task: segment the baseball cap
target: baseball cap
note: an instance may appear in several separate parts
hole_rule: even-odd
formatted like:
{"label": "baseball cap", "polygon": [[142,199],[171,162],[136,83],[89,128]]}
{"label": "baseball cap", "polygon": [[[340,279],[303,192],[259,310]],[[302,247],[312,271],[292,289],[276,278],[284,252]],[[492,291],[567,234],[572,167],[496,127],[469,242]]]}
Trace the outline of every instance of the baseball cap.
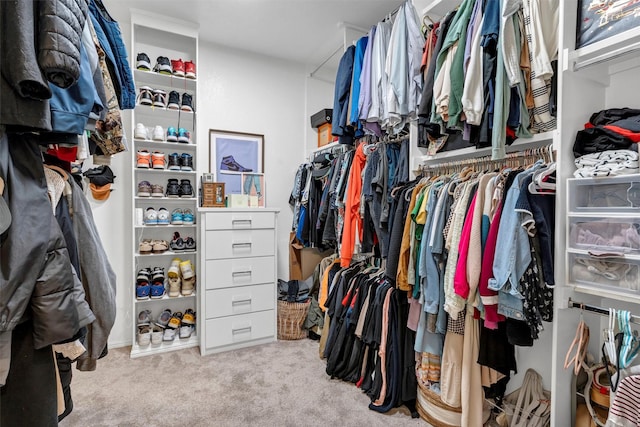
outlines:
{"label": "baseball cap", "polygon": [[111,191],[111,184],[109,183],[99,186],[94,183],[92,181],[89,185],[92,195],[95,200],[104,200],[108,199]]}

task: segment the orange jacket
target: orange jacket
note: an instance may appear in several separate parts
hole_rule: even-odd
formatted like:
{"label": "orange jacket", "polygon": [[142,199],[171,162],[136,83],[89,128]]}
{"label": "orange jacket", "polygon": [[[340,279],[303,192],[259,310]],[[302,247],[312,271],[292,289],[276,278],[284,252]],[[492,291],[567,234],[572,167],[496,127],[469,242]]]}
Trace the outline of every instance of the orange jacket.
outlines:
{"label": "orange jacket", "polygon": [[342,236],[340,255],[341,257],[341,267],[349,267],[354,251],[356,229],[362,237],[362,219],[359,212],[362,189],[362,174],[366,161],[366,156],[363,150],[364,143],[361,143],[356,149],[349,175],[347,191],[347,199],[345,205],[344,224]]}

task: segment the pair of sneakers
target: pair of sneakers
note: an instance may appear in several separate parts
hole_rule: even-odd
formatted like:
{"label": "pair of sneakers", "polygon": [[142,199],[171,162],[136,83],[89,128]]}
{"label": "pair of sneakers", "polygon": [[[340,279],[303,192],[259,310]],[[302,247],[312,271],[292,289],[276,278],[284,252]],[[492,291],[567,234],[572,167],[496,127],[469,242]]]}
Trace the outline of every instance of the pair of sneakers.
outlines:
{"label": "pair of sneakers", "polygon": [[163,207],[159,208],[157,211],[152,207],[148,207],[144,214],[144,225],[170,225],[170,217],[169,213],[167,209]]}
{"label": "pair of sneakers", "polygon": [[182,238],[177,230],[174,234],[173,238],[170,243],[170,247],[172,251],[176,252],[189,251],[196,251],[196,245],[195,240],[191,237]]}
{"label": "pair of sneakers", "polygon": [[164,333],[164,329],[154,324],[150,324],[146,325],[138,325],[137,342],[139,346],[144,347],[150,344],[154,345],[158,345],[162,343]]}
{"label": "pair of sneakers", "polygon": [[168,280],[168,288],[169,286],[168,295],[171,297],[176,297],[180,295],[187,296],[192,295],[195,289],[196,278],[193,265],[190,260],[183,260],[179,258],[174,258],[167,272]]}
{"label": "pair of sneakers", "polygon": [[193,171],[193,156],[187,153],[177,154],[179,153],[173,153],[168,155],[168,169],[172,170]]}
{"label": "pair of sneakers", "polygon": [[164,328],[163,341],[174,341],[176,335],[184,339],[189,338],[195,329],[196,319],[196,313],[191,309],[187,309],[184,314],[181,312],[177,312],[171,313],[170,309],[165,309],[158,320],[158,325]]}
{"label": "pair of sneakers", "polygon": [[171,218],[171,225],[194,225],[194,215],[192,209],[185,209],[177,208],[172,211]]}
{"label": "pair of sneakers", "polygon": [[150,152],[146,149],[142,149],[137,151],[136,160],[136,168],[153,169],[160,169],[164,170],[166,166],[166,162],[165,153],[158,151]]}
{"label": "pair of sneakers", "polygon": [[164,187],[158,184],[152,184],[148,181],[140,181],[138,184],[138,188],[137,197],[164,197]]}
{"label": "pair of sneakers", "polygon": [[161,89],[154,89],[149,86],[144,85],[139,88],[139,92],[137,98],[137,104],[142,105],[156,107],[165,109],[167,105],[167,92]]}
{"label": "pair of sneakers", "polygon": [[182,94],[182,98],[177,91],[170,91],[169,93],[168,102],[166,106],[167,109],[175,110],[179,110],[187,112],[193,112],[193,100],[192,95],[186,92]]}
{"label": "pair of sneakers", "polygon": [[193,189],[189,179],[185,179],[179,180],[171,177],[168,181],[166,191],[166,196],[170,198],[179,198],[177,197],[185,198],[189,198],[194,197]]}
{"label": "pair of sneakers", "polygon": [[[196,71],[195,64],[190,60],[183,62],[181,58],[179,59],[170,61],[173,75],[179,77],[185,77],[191,79],[196,79]],[[159,57],[158,60],[162,59],[162,63],[166,64],[167,57]],[[163,66],[166,68],[166,65]]]}
{"label": "pair of sneakers", "polygon": [[139,270],[136,280],[136,299],[141,300],[145,300],[150,298],[155,299],[161,299],[165,294],[165,278],[164,269],[160,267],[155,267],[151,268],[143,268]]}
{"label": "pair of sneakers", "polygon": [[166,140],[168,142],[175,142],[184,143],[188,144],[191,143],[190,132],[180,126],[176,131],[176,127],[171,126],[167,129]]}
{"label": "pair of sneakers", "polygon": [[153,141],[164,142],[165,140],[164,131],[163,126],[157,125],[152,128],[148,128],[142,123],[137,123],[134,130],[134,138],[147,141],[151,140]]}

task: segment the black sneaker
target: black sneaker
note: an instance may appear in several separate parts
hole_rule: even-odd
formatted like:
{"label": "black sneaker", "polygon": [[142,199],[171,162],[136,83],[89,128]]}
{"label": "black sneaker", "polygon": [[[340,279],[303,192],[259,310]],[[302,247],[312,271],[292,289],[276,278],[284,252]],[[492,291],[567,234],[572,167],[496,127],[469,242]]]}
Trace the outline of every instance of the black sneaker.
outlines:
{"label": "black sneaker", "polygon": [[150,59],[146,53],[141,52],[137,54],[136,63],[136,68],[140,70],[148,71],[152,70],[151,69]]}
{"label": "black sneaker", "polygon": [[166,108],[167,100],[167,95],[165,91],[161,89],[154,89],[153,92],[153,106],[162,108]]}
{"label": "black sneaker", "polygon": [[143,105],[149,105],[149,106],[153,104],[153,90],[151,87],[147,86],[143,86],[139,88],[138,100],[138,104]]}
{"label": "black sneaker", "polygon": [[182,153],[180,159],[181,163],[181,170],[186,171],[193,171],[193,156],[187,153]]}
{"label": "black sneaker", "polygon": [[192,95],[191,95],[187,93],[183,93],[182,96],[181,109],[182,111],[193,112],[192,101]]}
{"label": "black sneaker", "polygon": [[163,56],[159,56],[157,59],[157,62],[154,68],[154,71],[163,74],[171,75],[172,73],[172,68],[170,62],[168,58]]}
{"label": "black sneaker", "polygon": [[180,195],[181,187],[178,181],[178,179],[168,179],[167,187],[166,192],[166,196],[170,198],[176,198],[180,197]]}
{"label": "black sneaker", "polygon": [[181,170],[181,158],[177,153],[173,153],[168,155],[168,169],[171,170]]}
{"label": "black sneaker", "polygon": [[178,92],[176,91],[171,91],[169,94],[167,109],[178,110],[180,109],[180,96]]}
{"label": "black sneaker", "polygon": [[193,190],[189,179],[183,179],[181,180],[180,189],[180,197],[193,197]]}

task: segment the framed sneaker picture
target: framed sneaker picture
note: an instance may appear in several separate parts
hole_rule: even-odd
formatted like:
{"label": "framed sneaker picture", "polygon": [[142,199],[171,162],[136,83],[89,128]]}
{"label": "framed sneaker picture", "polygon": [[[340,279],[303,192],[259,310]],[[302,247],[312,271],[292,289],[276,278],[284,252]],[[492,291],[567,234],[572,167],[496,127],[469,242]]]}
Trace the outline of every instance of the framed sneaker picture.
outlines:
{"label": "framed sneaker picture", "polygon": [[[209,129],[209,142],[210,160],[209,169],[215,176],[215,181],[225,183],[225,194],[246,194],[244,179],[251,179],[251,191],[257,195],[258,189],[262,193],[264,166],[264,135],[229,131]],[[259,194],[260,205],[265,206],[264,193]],[[260,175],[260,179],[255,178]],[[258,186],[255,181],[259,181]]]}

